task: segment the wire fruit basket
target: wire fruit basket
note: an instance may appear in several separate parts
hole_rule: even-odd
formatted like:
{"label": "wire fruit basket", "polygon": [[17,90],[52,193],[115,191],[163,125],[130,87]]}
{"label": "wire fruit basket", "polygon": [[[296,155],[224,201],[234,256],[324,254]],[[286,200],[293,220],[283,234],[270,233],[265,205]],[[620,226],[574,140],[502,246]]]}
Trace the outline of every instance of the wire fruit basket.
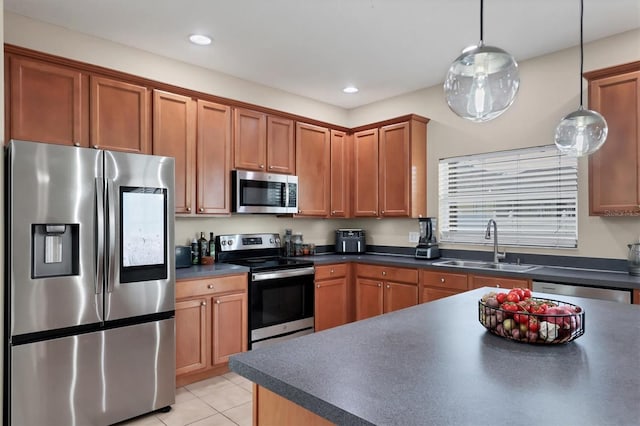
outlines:
{"label": "wire fruit basket", "polygon": [[580,306],[557,300],[531,297],[518,302],[497,302],[496,293],[489,293],[478,301],[478,320],[489,332],[507,339],[533,344],[560,344],[570,342],[583,335],[585,330],[585,312]]}

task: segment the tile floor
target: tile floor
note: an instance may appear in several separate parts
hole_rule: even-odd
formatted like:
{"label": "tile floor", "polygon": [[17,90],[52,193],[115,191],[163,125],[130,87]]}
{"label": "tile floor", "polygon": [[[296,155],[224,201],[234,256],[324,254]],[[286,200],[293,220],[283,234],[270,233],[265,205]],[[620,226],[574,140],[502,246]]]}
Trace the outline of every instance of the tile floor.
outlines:
{"label": "tile floor", "polygon": [[117,426],[228,426],[252,426],[252,382],[230,371],[229,373],[191,384],[176,390],[176,402],[169,413],[158,413],[146,415],[127,422],[121,423]]}

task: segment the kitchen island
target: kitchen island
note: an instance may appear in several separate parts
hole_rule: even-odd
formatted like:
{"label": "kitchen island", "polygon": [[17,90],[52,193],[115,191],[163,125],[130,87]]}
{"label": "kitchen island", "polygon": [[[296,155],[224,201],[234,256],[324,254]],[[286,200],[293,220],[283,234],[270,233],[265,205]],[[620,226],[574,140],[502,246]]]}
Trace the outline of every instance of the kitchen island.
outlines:
{"label": "kitchen island", "polygon": [[573,342],[561,345],[531,345],[507,340],[487,332],[478,321],[477,300],[491,288],[483,288],[287,341],[232,357],[229,364],[232,370],[256,383],[254,390],[254,421],[261,425],[278,418],[280,423],[298,419],[301,412],[320,425],[325,420],[335,424],[414,425],[543,424],[556,425],[635,425],[640,424],[640,306],[562,296],[562,300],[582,306],[585,311],[585,334]]}

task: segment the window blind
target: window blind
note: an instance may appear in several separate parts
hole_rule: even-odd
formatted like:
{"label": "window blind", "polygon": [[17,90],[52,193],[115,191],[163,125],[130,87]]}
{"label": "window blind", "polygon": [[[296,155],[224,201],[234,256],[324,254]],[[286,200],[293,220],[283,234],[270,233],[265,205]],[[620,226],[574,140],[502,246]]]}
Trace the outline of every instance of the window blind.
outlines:
{"label": "window blind", "polygon": [[498,223],[499,245],[549,247],[577,247],[577,158],[559,154],[555,145],[537,147],[443,159],[439,161],[439,219],[442,242],[481,244],[493,243],[484,238],[488,220],[493,219]]}

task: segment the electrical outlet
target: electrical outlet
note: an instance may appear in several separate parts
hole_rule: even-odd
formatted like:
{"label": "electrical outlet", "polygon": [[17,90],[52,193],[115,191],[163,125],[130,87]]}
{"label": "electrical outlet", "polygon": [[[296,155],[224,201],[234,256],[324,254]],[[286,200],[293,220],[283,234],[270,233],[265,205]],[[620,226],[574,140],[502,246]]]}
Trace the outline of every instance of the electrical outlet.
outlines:
{"label": "electrical outlet", "polygon": [[409,232],[409,242],[414,243],[418,243],[419,241],[419,232]]}

